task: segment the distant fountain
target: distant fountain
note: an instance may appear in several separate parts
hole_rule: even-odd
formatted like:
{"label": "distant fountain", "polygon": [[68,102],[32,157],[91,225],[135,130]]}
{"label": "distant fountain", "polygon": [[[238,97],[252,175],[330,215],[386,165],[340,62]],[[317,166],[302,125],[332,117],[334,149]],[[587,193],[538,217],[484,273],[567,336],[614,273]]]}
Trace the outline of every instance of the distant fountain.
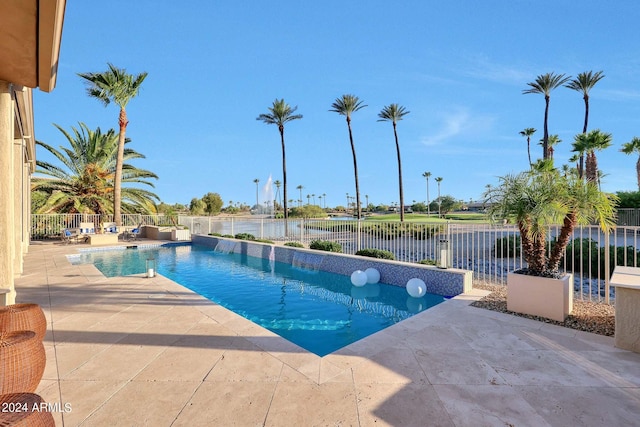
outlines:
{"label": "distant fountain", "polygon": [[273,182],[271,173],[265,184],[262,188],[260,194],[259,200],[258,213],[265,215],[268,217],[273,218],[274,216],[274,199]]}

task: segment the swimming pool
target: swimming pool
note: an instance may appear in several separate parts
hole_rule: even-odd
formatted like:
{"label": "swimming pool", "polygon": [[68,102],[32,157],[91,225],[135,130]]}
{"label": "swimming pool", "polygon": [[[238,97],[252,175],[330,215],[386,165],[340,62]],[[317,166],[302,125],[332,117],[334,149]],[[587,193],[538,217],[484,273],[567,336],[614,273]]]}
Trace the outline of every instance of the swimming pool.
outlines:
{"label": "swimming pool", "polygon": [[107,251],[85,251],[69,258],[73,264],[92,263],[107,277],[145,273],[147,259],[155,258],[158,273],[271,331],[317,355],[323,356],[414,315],[445,300],[443,296],[428,294],[421,298],[410,297],[404,288],[385,284],[368,284],[362,288],[353,286],[348,276],[296,267],[283,263],[236,253],[227,254],[215,252],[212,248],[200,245],[183,244]]}

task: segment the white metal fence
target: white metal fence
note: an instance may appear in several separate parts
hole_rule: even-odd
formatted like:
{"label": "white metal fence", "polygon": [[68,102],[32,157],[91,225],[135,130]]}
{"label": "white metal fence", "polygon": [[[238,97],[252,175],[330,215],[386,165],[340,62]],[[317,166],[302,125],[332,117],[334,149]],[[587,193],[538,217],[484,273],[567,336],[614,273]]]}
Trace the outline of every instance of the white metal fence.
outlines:
{"label": "white metal fence", "polygon": [[[428,260],[436,264],[473,271],[475,283],[505,284],[508,271],[526,267],[521,251],[519,233],[514,225],[496,225],[477,223],[407,223],[375,221],[298,219],[290,219],[286,223],[281,219],[234,217],[203,217],[179,216],[176,222],[189,228],[192,234],[213,234],[234,236],[241,233],[250,234],[259,239],[281,242],[299,242],[307,245],[315,239],[340,243],[343,253],[354,254],[360,249],[380,249],[392,252],[397,260],[408,262]],[[583,299],[608,302],[614,297],[614,289],[609,287],[609,279],[615,265],[639,266],[640,226],[621,226],[613,233],[605,234],[594,226],[577,228],[561,265],[564,270],[574,274],[575,288]],[[109,216],[73,215],[32,215],[32,239],[57,238],[62,228],[76,226],[82,221],[109,222],[113,219]],[[160,225],[171,224],[176,218],[157,216],[123,215],[123,225],[132,227],[141,224]],[[549,248],[558,232],[558,227],[550,227]]]}

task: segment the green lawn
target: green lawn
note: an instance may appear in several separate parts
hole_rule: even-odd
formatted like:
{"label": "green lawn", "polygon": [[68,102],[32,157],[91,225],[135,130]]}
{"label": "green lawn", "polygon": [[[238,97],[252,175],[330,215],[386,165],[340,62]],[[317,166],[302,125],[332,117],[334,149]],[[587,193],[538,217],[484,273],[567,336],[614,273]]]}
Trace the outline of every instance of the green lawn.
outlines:
{"label": "green lawn", "polygon": [[[433,215],[429,216],[425,214],[405,214],[405,222],[445,222],[449,221],[454,222],[464,222],[485,223],[489,221],[486,215],[481,213],[473,213],[458,212],[444,215],[444,218],[437,218],[437,215]],[[377,215],[365,217],[367,221],[400,221],[400,215],[395,213],[393,214]]]}

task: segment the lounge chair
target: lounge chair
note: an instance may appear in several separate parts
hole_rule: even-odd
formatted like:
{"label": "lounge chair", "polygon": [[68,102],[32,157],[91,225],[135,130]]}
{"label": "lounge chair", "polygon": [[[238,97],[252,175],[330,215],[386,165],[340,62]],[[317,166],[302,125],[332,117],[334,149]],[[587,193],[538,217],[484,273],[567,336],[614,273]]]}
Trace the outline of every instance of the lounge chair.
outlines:
{"label": "lounge chair", "polygon": [[95,234],[95,228],[94,223],[90,222],[82,222],[80,223],[79,232],[80,236],[78,237],[82,237],[84,238],[84,242],[88,242],[89,236]]}
{"label": "lounge chair", "polygon": [[66,228],[62,230],[61,235],[61,239],[63,243],[68,244],[74,241],[77,243],[80,234],[79,229],[75,228],[71,228],[71,229]]}
{"label": "lounge chair", "polygon": [[118,232],[118,228],[115,222],[110,222],[108,223],[103,223],[102,225],[103,233],[108,234],[117,234]]}
{"label": "lounge chair", "polygon": [[138,236],[139,235],[141,231],[142,224],[141,222],[138,226],[126,232],[125,236],[125,240],[129,241],[133,240],[137,240]]}

